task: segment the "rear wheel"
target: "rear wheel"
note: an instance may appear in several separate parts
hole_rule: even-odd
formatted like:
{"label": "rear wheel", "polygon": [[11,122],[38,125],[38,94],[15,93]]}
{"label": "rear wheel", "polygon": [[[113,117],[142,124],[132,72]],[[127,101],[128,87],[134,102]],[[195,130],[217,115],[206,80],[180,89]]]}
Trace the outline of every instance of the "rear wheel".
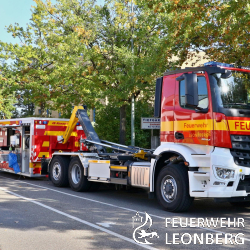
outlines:
{"label": "rear wheel", "polygon": [[188,210],[192,203],[193,199],[189,194],[189,186],[188,175],[186,167],[182,164],[171,164],[164,167],[160,172],[157,178],[156,185],[156,195],[159,202],[167,211],[175,212],[179,212]]}
{"label": "rear wheel", "polygon": [[87,176],[84,176],[84,169],[78,157],[73,157],[70,162],[69,167],[68,174],[69,182],[71,189],[78,192],[81,191],[86,191],[90,190],[91,184],[92,183],[88,181]]}
{"label": "rear wheel", "polygon": [[60,187],[68,186],[69,182],[68,181],[68,171],[69,161],[70,161],[68,157],[60,156],[55,156],[52,160],[50,166],[50,178],[52,182],[55,186]]}

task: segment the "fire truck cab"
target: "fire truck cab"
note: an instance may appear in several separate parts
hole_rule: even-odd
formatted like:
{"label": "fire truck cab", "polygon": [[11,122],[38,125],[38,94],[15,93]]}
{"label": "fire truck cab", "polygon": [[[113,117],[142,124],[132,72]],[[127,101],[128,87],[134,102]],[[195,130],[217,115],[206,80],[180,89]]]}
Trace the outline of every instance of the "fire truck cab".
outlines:
{"label": "fire truck cab", "polygon": [[[153,154],[161,156],[158,161],[152,159],[151,191],[155,190],[159,201],[167,210],[175,210],[178,205],[183,208],[190,205],[192,197],[211,197],[218,201],[228,201],[235,205],[249,205],[250,197],[250,92],[250,68],[237,68],[233,65],[214,62],[208,62],[203,67],[193,68],[188,68],[165,73],[163,77],[157,79],[156,92],[155,117],[161,117],[161,129],[160,138],[161,144]],[[174,166],[170,164],[174,157]]]}

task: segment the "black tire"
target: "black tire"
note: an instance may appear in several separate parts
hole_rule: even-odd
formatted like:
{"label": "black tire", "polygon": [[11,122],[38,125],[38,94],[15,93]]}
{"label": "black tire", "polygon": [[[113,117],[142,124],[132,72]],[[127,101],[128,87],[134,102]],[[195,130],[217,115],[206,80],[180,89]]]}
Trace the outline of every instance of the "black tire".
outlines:
{"label": "black tire", "polygon": [[53,184],[58,187],[63,187],[68,186],[69,182],[68,181],[68,169],[70,160],[68,157],[62,156],[55,156],[52,160],[50,164],[50,178]]}
{"label": "black tire", "polygon": [[73,157],[70,162],[68,172],[69,183],[72,190],[77,192],[84,191],[89,191],[92,183],[88,181],[87,176],[84,176],[84,169],[78,157]]}
{"label": "black tire", "polygon": [[182,212],[188,210],[192,203],[194,198],[189,196],[189,188],[188,173],[186,167],[182,164],[171,164],[162,168],[157,178],[156,183],[156,194],[158,201],[167,211],[174,212]]}
{"label": "black tire", "polygon": [[235,207],[239,207],[243,208],[246,207],[250,207],[250,201],[242,201],[244,202],[241,201],[239,202],[230,202],[231,205]]}

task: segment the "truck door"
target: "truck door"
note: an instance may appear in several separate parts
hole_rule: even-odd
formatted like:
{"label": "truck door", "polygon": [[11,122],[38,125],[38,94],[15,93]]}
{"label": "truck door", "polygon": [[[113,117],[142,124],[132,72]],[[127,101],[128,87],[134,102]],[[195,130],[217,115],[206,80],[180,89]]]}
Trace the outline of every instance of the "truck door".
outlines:
{"label": "truck door", "polygon": [[174,121],[173,123],[174,115],[174,106],[175,92],[176,78],[176,74],[172,75],[164,76],[163,81],[162,87],[161,106],[161,124],[160,141],[163,142],[174,142],[174,132],[173,127]]}
{"label": "truck door", "polygon": [[22,129],[22,172],[25,173],[29,173],[29,164],[30,146],[30,126],[23,126]]}
{"label": "truck door", "polygon": [[[202,145],[213,145],[213,132],[212,111],[212,107],[210,89],[207,73],[197,73],[198,87],[198,106],[199,110],[208,108],[207,112],[203,112],[197,111],[194,107],[186,106],[185,101],[185,80],[176,80],[176,84],[174,118],[174,139],[176,143],[184,143]],[[176,77],[183,75],[181,74],[177,74]]]}

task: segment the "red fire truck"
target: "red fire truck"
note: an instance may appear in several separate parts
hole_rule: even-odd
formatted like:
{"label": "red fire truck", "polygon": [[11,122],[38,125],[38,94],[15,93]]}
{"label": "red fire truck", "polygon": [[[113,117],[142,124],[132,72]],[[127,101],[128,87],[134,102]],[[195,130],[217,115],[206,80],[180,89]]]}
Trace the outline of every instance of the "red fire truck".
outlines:
{"label": "red fire truck", "polygon": [[10,172],[15,172],[9,165],[9,153],[12,152],[17,155],[17,162],[21,170],[18,174],[33,177],[41,177],[48,173],[45,165],[45,171],[42,171],[42,163],[48,161],[52,156],[55,151],[63,150],[65,152],[71,152],[78,151],[80,147],[79,141],[81,136],[84,137],[84,133],[82,127],[77,124],[72,131],[66,144],[62,144],[62,139],[68,124],[68,120],[66,119],[31,118],[17,118],[19,119],[0,120],[0,170]]}
{"label": "red fire truck", "polygon": [[[151,196],[155,194],[160,204],[168,211],[183,211],[188,209],[192,203],[194,197],[207,197],[214,198],[218,201],[228,201],[235,205],[250,206],[250,86],[250,69],[244,68],[236,68],[232,65],[212,62],[206,64],[202,67],[182,69],[164,73],[163,77],[157,79],[155,97],[155,117],[161,117],[160,146],[154,150],[148,150],[116,144],[111,142],[100,140],[87,118],[85,111],[80,109],[73,115],[73,120],[80,122],[87,138],[79,141],[89,148],[90,152],[55,152],[48,166],[52,182],[57,186],[70,185],[74,191],[88,191],[92,183],[111,183],[146,188]],[[107,153],[105,148],[112,148],[114,153]]]}
{"label": "red fire truck", "polygon": [[[202,67],[182,69],[173,71],[165,72],[163,77],[158,78],[156,82],[155,101],[155,117],[161,118],[160,146],[154,150],[127,146],[101,140],[95,132],[88,118],[86,111],[81,107],[76,107],[61,140],[52,125],[42,123],[46,120],[35,119],[42,138],[36,142],[30,142],[30,162],[31,166],[44,156],[50,158],[46,167],[54,186],[65,186],[69,184],[73,191],[87,191],[98,183],[110,183],[143,188],[148,190],[150,196],[156,195],[159,202],[166,210],[177,212],[187,210],[195,197],[209,197],[221,201],[227,201],[234,205],[249,206],[250,198],[250,68],[236,68],[232,65],[212,62],[206,64]],[[16,123],[15,127],[19,128],[23,142],[21,152],[25,152],[25,126]],[[75,125],[79,122],[86,137],[72,136],[73,131],[77,132]],[[71,143],[81,147],[73,150],[70,146],[63,148],[71,137]],[[34,130],[35,122],[30,127],[31,141],[35,138]],[[43,141],[50,142],[47,152],[43,145]],[[107,152],[106,148],[111,148],[113,152]],[[39,147],[39,151],[34,151],[34,147]],[[51,139],[45,139],[48,135]]]}

